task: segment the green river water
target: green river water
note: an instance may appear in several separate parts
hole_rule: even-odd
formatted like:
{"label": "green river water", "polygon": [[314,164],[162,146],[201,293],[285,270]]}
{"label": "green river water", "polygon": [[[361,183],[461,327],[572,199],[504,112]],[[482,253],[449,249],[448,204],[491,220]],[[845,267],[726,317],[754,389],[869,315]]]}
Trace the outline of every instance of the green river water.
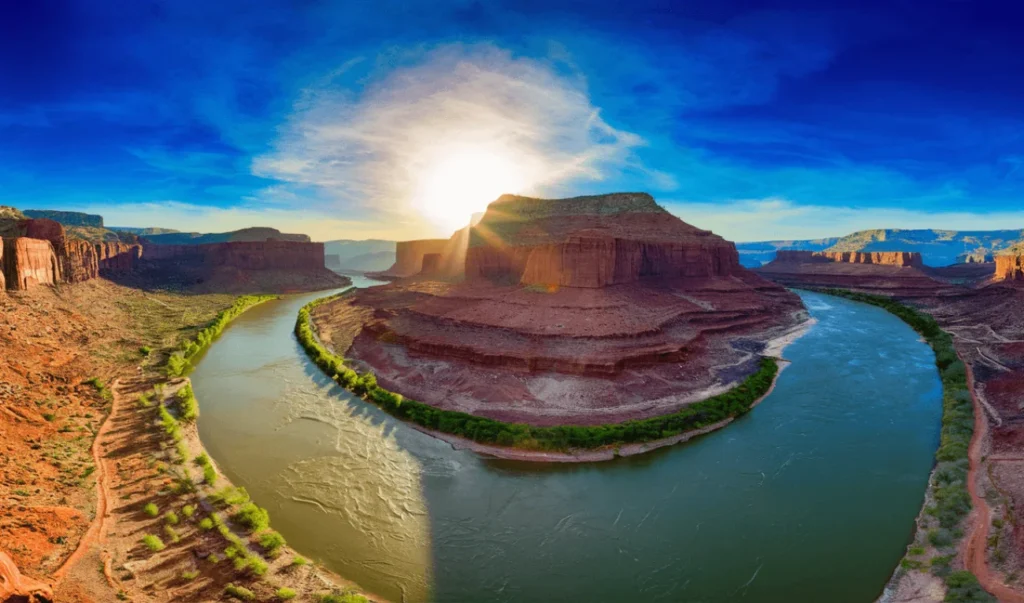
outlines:
{"label": "green river water", "polygon": [[[276,300],[249,310],[233,323],[199,363],[191,378],[203,412],[198,423],[202,441],[224,472],[270,512],[273,524],[297,550],[391,601],[458,603],[495,602],[793,602],[866,603],[877,597],[901,557],[921,505],[939,434],[942,389],[930,350],[909,327],[881,309],[812,293],[800,293],[817,324],[784,353],[794,363],[782,374],[774,392],[753,411],[722,430],[681,445],[642,456],[595,464],[545,465],[488,460],[415,431],[334,385],[309,362],[291,332],[300,306],[329,291]],[[355,277],[358,287],[375,284]]]}

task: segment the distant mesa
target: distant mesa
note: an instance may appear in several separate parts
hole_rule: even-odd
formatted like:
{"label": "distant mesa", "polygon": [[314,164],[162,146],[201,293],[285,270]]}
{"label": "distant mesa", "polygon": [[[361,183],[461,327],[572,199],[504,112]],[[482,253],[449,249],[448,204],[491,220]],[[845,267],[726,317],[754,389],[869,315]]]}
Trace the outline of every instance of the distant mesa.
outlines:
{"label": "distant mesa", "polygon": [[65,226],[80,226],[96,228],[104,228],[103,216],[78,212],[45,210],[37,210],[27,209],[22,212],[27,218],[42,219],[47,219],[55,221]]}
{"label": "distant mesa", "polygon": [[387,270],[395,263],[396,255],[396,242],[388,240],[369,239],[365,240],[334,240],[325,242],[325,252],[329,255],[338,256],[338,265],[329,265],[328,267],[341,272],[363,273],[370,272],[382,272]]}
{"label": "distant mesa", "polygon": [[740,266],[734,245],[712,233],[686,224],[656,204],[651,196],[639,192],[561,199],[542,199],[505,195],[492,203],[477,224],[458,230],[451,238],[400,243],[392,273],[408,276],[386,286],[358,290],[317,308],[312,316],[324,341],[363,370],[373,371],[382,387],[438,407],[501,420],[539,425],[607,423],[668,413],[731,387],[755,371],[769,341],[798,327],[807,317],[797,296]]}
{"label": "distant mesa", "polygon": [[894,294],[908,290],[933,291],[943,285],[937,280],[932,278],[919,252],[896,251],[886,252],[820,252],[780,250],[773,261],[755,270],[764,277],[788,287],[826,287],[849,288],[884,294]]}
{"label": "distant mesa", "polygon": [[994,255],[1003,252],[1024,241],[1024,233],[1021,229],[984,231],[920,230],[878,229],[861,231],[842,237],[811,240],[748,242],[737,244],[742,264],[749,267],[757,267],[775,260],[775,251],[788,250],[845,252],[872,252],[915,251],[921,254],[923,263],[930,267],[941,267],[967,262],[991,262]]}
{"label": "distant mesa", "polygon": [[999,255],[995,257],[995,271],[994,280],[997,281],[1019,283],[1024,283],[1024,249],[1017,249],[1009,253]]}
{"label": "distant mesa", "polygon": [[265,227],[252,227],[234,231],[221,233],[206,233],[190,232],[154,233],[143,236],[145,243],[153,245],[195,245],[230,242],[259,242],[273,240],[279,241],[310,242],[310,236],[303,234],[293,234],[283,233],[276,229]]}

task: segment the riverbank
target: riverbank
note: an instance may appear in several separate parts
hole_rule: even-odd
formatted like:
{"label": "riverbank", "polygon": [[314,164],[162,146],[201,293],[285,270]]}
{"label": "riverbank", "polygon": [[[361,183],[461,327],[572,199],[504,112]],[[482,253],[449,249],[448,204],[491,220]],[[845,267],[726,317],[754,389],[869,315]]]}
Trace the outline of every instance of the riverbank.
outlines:
{"label": "riverbank", "polygon": [[[244,488],[235,488],[207,454],[199,438],[195,423],[201,409],[187,377],[182,377],[234,318],[276,296],[242,296],[220,311],[183,341],[146,349],[144,361],[132,373],[124,372],[108,387],[97,381],[95,389],[109,392],[110,409],[92,443],[98,499],[96,516],[74,553],[56,574],[58,599],[95,602],[113,600],[196,602],[231,597],[241,600],[284,600],[299,596],[308,601],[336,597],[355,603],[385,600],[363,594],[354,584],[298,555],[270,525],[269,514],[250,499]],[[92,567],[103,567],[98,577]]]}
{"label": "riverbank", "polygon": [[[456,411],[443,410],[405,398],[400,394],[379,387],[372,373],[359,373],[346,365],[344,359],[321,342],[312,319],[312,309],[343,294],[313,300],[299,311],[295,328],[296,337],[307,354],[321,370],[346,389],[410,424],[414,428],[460,448],[499,458],[537,462],[593,462],[640,454],[685,441],[724,427],[754,407],[771,392],[781,371],[780,358],[761,356],[759,369],[733,388],[688,405],[673,413],[649,418],[595,426],[579,426],[537,427],[524,424],[512,424]],[[808,320],[785,331],[767,344],[765,348],[779,354],[813,326],[813,321]]]}
{"label": "riverbank", "polygon": [[943,387],[943,410],[940,443],[935,456],[936,462],[930,476],[921,511],[915,523],[915,529],[906,553],[878,600],[883,603],[946,601],[995,601],[983,589],[964,558],[965,543],[963,530],[974,510],[969,485],[977,477],[970,469],[969,451],[974,445],[977,407],[969,383],[967,368],[955,350],[952,336],[940,328],[933,317],[887,297],[838,289],[814,289],[814,291],[879,307],[898,317],[920,334],[933,350]]}

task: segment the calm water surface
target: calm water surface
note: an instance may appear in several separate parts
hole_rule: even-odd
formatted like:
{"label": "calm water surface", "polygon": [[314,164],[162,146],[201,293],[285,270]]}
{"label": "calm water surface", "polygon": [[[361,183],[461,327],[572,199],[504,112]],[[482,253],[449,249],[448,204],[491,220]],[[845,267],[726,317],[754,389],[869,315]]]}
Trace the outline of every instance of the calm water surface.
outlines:
{"label": "calm water surface", "polygon": [[[298,309],[321,292],[267,303],[243,314],[212,347],[191,377],[201,403],[200,434],[212,456],[235,483],[246,487],[293,547],[376,593],[395,601],[455,603],[577,601],[799,602],[866,603],[877,596],[900,558],[918,512],[938,439],[942,391],[930,350],[903,322],[877,308],[812,293],[800,294],[818,324],[784,353],[794,363],[782,374],[775,392],[752,412],[719,432],[650,455],[598,464],[547,466],[484,459],[414,431],[338,388],[309,362],[291,334]],[[357,277],[356,286],[376,284]]]}

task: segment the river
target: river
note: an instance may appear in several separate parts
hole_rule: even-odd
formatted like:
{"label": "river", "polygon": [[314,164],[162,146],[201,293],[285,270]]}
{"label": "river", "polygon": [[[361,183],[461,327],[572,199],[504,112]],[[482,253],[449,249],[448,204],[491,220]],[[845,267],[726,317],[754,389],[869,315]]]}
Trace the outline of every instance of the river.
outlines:
{"label": "river", "polygon": [[[299,307],[329,291],[274,300],[245,312],[216,341],[191,376],[201,406],[200,437],[214,459],[235,484],[245,486],[257,503],[269,509],[273,524],[297,550],[391,601],[454,603],[575,601],[599,602],[793,602],[868,603],[877,597],[902,555],[922,501],[939,435],[942,390],[930,350],[907,325],[879,308],[812,293],[800,293],[817,324],[784,353],[794,363],[783,372],[773,393],[750,413],[718,432],[646,455],[597,464],[543,465],[483,459],[414,430],[335,386],[309,362],[291,332]],[[375,283],[355,277],[357,287]]]}

